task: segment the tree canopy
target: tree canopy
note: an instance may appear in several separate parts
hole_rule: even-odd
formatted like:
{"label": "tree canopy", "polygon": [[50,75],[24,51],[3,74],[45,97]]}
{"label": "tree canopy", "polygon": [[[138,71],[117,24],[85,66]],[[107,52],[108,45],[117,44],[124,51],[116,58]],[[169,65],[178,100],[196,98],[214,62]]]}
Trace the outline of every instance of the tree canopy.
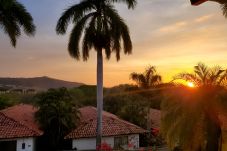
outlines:
{"label": "tree canopy", "polygon": [[70,94],[66,88],[61,88],[59,89],[50,89],[46,92],[37,95],[37,100],[35,103],[39,110],[37,111],[35,115],[36,119],[40,125],[40,129],[44,130],[44,136],[46,137],[47,141],[47,146],[49,145],[50,149],[55,149],[59,148],[64,137],[69,131],[76,127],[77,122],[78,124],[79,118],[79,113],[76,102],[74,101],[73,100]]}

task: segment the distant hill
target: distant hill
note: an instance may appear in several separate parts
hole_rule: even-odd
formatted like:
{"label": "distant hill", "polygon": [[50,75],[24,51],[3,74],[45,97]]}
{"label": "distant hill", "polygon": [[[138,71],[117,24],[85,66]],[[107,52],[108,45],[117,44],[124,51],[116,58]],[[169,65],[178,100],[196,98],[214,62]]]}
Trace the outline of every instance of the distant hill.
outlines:
{"label": "distant hill", "polygon": [[68,88],[77,87],[83,85],[83,83],[72,82],[66,81],[61,80],[48,77],[44,76],[44,77],[24,78],[1,78],[0,76],[0,85],[7,86],[17,87],[26,88],[31,88],[39,90],[46,90],[50,88],[57,88],[64,87]]}

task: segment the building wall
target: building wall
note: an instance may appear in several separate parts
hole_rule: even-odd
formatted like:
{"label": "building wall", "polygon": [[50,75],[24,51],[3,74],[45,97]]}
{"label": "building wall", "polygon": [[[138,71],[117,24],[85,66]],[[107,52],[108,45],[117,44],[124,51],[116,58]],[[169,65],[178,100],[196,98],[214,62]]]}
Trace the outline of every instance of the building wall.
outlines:
{"label": "building wall", "polygon": [[[79,150],[95,150],[96,148],[96,138],[83,138],[79,139],[74,139],[72,143],[72,147],[73,149],[76,148]],[[139,134],[134,134],[136,135],[128,135],[128,143],[130,143],[126,146],[124,146],[126,150],[127,149],[130,150],[134,150],[139,148]],[[114,137],[103,137],[102,139],[102,143],[106,143],[107,144],[112,148],[114,148]]]}
{"label": "building wall", "polygon": [[74,139],[72,144],[72,148],[74,149],[76,148],[78,150],[92,150],[96,149],[96,142],[95,138],[82,138],[80,139]]}
{"label": "building wall", "polygon": [[134,150],[139,148],[139,135],[137,134],[133,134],[135,135],[129,135],[128,138],[128,142],[129,142],[128,146],[128,150]]}
{"label": "building wall", "polygon": [[[17,147],[16,151],[35,151],[35,139],[33,138],[18,138],[17,141]],[[24,150],[22,147],[24,143]]]}

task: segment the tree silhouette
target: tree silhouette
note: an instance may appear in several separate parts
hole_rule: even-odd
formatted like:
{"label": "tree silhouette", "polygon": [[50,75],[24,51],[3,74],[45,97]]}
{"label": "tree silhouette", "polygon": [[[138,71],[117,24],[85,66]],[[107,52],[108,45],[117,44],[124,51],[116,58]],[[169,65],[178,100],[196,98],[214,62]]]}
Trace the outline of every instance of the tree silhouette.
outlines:
{"label": "tree silhouette", "polygon": [[136,73],[134,72],[130,74],[130,78],[136,82],[140,87],[145,88],[150,88],[161,83],[162,79],[161,76],[156,73],[156,68],[153,66],[148,66],[145,71],[145,72],[141,74],[142,73]]}
{"label": "tree silhouette", "polygon": [[175,76],[174,79],[174,80],[181,79],[187,81],[192,82],[197,86],[226,86],[227,78],[227,70],[223,70],[220,66],[216,66],[211,68],[207,67],[206,65],[202,63],[198,63],[194,68],[194,73],[181,73]]}
{"label": "tree silhouette", "polygon": [[17,39],[21,34],[21,28],[23,28],[24,32],[29,36],[33,36],[35,33],[35,24],[34,26],[32,17],[27,11],[24,6],[15,0],[0,0],[0,26],[4,31],[10,38],[12,46],[16,46]]}

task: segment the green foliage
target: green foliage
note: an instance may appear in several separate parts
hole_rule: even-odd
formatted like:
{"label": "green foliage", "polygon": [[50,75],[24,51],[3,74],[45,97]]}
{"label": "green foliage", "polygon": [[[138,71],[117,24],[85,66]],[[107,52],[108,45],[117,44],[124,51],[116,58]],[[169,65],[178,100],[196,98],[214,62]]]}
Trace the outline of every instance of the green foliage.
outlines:
{"label": "green foliage", "polygon": [[74,99],[74,100],[78,100],[78,105],[81,106],[95,106],[96,104],[96,86],[92,85],[85,85],[75,88],[73,88],[69,90],[70,93]]}
{"label": "green foliage", "polygon": [[[146,118],[147,114],[147,107],[151,107],[155,108],[160,109],[161,97],[161,93],[160,91],[156,91],[152,92],[148,91],[149,92],[140,91],[137,86],[131,85],[126,85],[128,84],[124,85],[121,85],[110,88],[105,88],[104,91],[104,110],[112,113],[118,116],[123,119],[131,122],[144,128],[146,128],[146,124],[147,120]],[[85,85],[77,88],[70,89],[69,91],[71,95],[72,95],[74,99],[78,100],[79,107],[80,106],[96,106],[96,86],[94,86]]]}
{"label": "green foliage", "polygon": [[35,31],[35,26],[34,26],[32,17],[27,11],[24,6],[15,0],[0,0],[0,26],[4,31],[5,33],[9,35],[11,42],[11,43],[15,48],[17,39],[21,34],[21,30],[20,28],[22,27],[25,33],[25,34],[30,35],[28,36],[34,35]]}
{"label": "green foliage", "polygon": [[[159,96],[162,94],[155,92],[157,93],[148,93],[145,95],[139,91],[135,91],[121,91],[121,93],[117,94],[118,93],[106,95],[104,98],[104,110],[105,110],[114,114],[125,120],[126,120],[142,127],[146,129],[147,127],[147,116],[148,108],[152,107],[156,106],[154,107],[160,108],[160,106],[159,106],[161,101],[159,97],[153,97],[155,96]],[[157,100],[153,99],[156,98]]]}
{"label": "green foliage", "polygon": [[8,107],[12,105],[10,102],[8,98],[1,96],[0,97],[0,110]]}
{"label": "green foliage", "polygon": [[62,141],[64,136],[71,130],[76,127],[76,125],[79,119],[79,112],[78,112],[76,103],[72,98],[70,94],[66,88],[61,88],[59,89],[50,89],[46,92],[37,95],[37,100],[35,105],[39,108],[35,115],[36,119],[39,123],[41,127],[42,130],[44,130],[44,135],[47,139],[47,144],[52,149],[56,149],[60,147]]}
{"label": "green foliage", "polygon": [[4,104],[6,104],[1,107],[4,108],[18,104],[22,103],[26,103],[31,104],[33,101],[33,95],[29,94],[12,93],[11,93],[3,93],[5,94],[0,94],[1,103]]}

